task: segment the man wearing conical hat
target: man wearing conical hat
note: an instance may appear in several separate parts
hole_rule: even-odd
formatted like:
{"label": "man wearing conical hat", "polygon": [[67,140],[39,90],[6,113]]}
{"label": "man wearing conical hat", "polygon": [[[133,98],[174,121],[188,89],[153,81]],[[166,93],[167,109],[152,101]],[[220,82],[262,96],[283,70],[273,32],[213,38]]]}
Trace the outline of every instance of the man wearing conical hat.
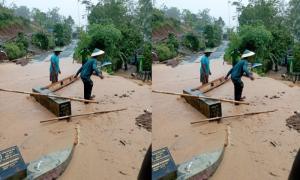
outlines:
{"label": "man wearing conical hat", "polygon": [[209,75],[211,75],[210,66],[209,57],[213,51],[208,49],[206,49],[204,53],[204,57],[203,55],[201,59],[200,74],[200,82],[203,84],[201,85],[206,84],[207,84],[209,80]]}
{"label": "man wearing conical hat", "polygon": [[51,56],[50,63],[50,80],[53,84],[54,83],[58,81],[58,74],[62,74],[61,73],[59,65],[59,56],[62,51],[60,48],[55,48],[53,52],[55,53]]}
{"label": "man wearing conical hat", "polygon": [[[254,78],[252,74],[248,69],[248,61],[251,61],[255,54],[254,52],[247,50],[245,50],[241,57],[243,59],[239,61],[238,62],[233,68],[232,67],[225,78],[226,79],[228,79],[229,75],[231,75],[231,79],[234,85],[234,97],[236,101],[240,101],[244,99],[245,97],[242,98],[242,93],[244,85],[241,79],[244,74],[252,80],[254,80]],[[237,102],[235,105],[239,105]]]}
{"label": "man wearing conical hat", "polygon": [[96,48],[93,52],[90,59],[87,60],[84,64],[77,72],[75,76],[75,79],[80,73],[80,76],[84,85],[84,99],[91,100],[96,96],[92,95],[94,96],[91,95],[92,92],[93,82],[90,78],[94,71],[98,77],[99,76],[102,80],[104,78],[102,74],[102,72],[97,69],[97,60],[100,60],[102,56],[103,56],[105,52],[101,50]]}

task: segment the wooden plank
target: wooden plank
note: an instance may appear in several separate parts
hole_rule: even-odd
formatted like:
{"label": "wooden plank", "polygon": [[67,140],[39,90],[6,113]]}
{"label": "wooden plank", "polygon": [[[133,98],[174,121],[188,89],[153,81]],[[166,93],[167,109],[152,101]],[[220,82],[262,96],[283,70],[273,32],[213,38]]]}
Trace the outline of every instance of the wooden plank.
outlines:
{"label": "wooden plank", "polygon": [[[95,103],[99,104],[99,102],[97,101],[92,100],[88,100],[80,98],[72,97],[60,96],[53,94],[52,91],[49,90],[52,93],[46,93],[42,94],[37,92],[30,92],[14,90],[4,89],[0,88],[0,91],[14,93],[22,94],[26,94],[38,96],[44,96],[56,98],[66,99],[75,101],[91,103]],[[48,90],[48,89],[39,88],[42,90]]]}
{"label": "wooden plank", "polygon": [[229,79],[226,80],[224,76],[221,77],[216,79],[206,84],[205,84],[193,89],[194,90],[198,90],[202,92],[202,93],[206,93],[220,86],[229,81]]}
{"label": "wooden plank", "polygon": [[[249,103],[241,101],[230,100],[228,99],[219,98],[209,97],[204,95],[198,90],[189,89],[189,93],[177,93],[164,91],[152,90],[152,92],[156,93],[172,95],[180,95],[178,96],[188,97],[196,99],[204,99],[220,101],[232,103],[242,104],[249,105]],[[196,92],[197,91],[201,93],[202,94],[196,95],[192,95],[196,93],[192,93],[195,92]]]}
{"label": "wooden plank", "polygon": [[71,84],[80,78],[76,77],[78,78],[75,78],[74,75],[70,75],[72,76],[69,76],[55,83],[47,85],[48,86],[43,87],[44,89],[48,89],[52,91],[53,92],[57,91]]}
{"label": "wooden plank", "polygon": [[91,115],[100,114],[104,114],[113,112],[117,112],[127,110],[127,108],[122,108],[124,109],[119,109],[113,110],[103,111],[93,112],[80,114],[67,116],[57,117],[59,118],[53,118],[41,121],[39,122],[42,123],[48,122],[61,120],[65,119],[68,119],[74,117],[84,116]]}
{"label": "wooden plank", "polygon": [[227,118],[238,117],[244,116],[248,116],[260,114],[275,112],[278,110],[276,109],[272,110],[264,111],[257,112],[245,113],[240,114],[232,115],[221,117],[217,117],[206,119],[199,121],[191,122],[191,124],[203,123],[204,122],[215,121]]}

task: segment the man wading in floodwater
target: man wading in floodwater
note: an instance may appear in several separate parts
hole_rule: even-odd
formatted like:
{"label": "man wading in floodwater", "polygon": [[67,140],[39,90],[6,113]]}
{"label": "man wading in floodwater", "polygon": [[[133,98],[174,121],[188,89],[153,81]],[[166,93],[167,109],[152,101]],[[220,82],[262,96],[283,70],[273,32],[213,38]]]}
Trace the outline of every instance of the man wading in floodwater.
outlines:
{"label": "man wading in floodwater", "polygon": [[214,51],[209,50],[205,50],[204,55],[204,57],[203,55],[201,59],[200,76],[200,81],[202,84],[203,85],[208,83],[209,79],[209,75],[211,75],[210,66],[209,58],[208,58],[211,54]]}
{"label": "man wading in floodwater", "polygon": [[77,77],[79,73],[81,74],[80,76],[84,85],[84,99],[89,100],[91,100],[96,97],[91,95],[93,85],[93,81],[90,78],[94,71],[98,77],[99,76],[102,80],[104,78],[102,74],[102,72],[97,69],[97,60],[101,60],[101,55],[105,54],[103,53],[105,52],[96,48],[93,52],[90,59],[89,58],[85,64],[78,70],[75,76],[75,78]]}
{"label": "man wading in floodwater", "polygon": [[[231,79],[234,85],[234,97],[236,101],[240,101],[245,99],[245,97],[242,97],[242,93],[244,85],[241,79],[244,73],[245,73],[247,77],[248,77],[252,80],[254,80],[253,74],[249,72],[248,67],[248,61],[252,60],[252,57],[254,57],[255,53],[251,51],[247,50],[245,50],[241,58],[243,59],[241,60],[232,68],[230,70],[226,76],[225,79],[227,80],[229,76],[230,75],[231,75]],[[235,103],[235,105],[239,105],[239,103]]]}
{"label": "man wading in floodwater", "polygon": [[55,48],[54,53],[51,57],[50,62],[50,80],[53,84],[54,83],[58,81],[58,74],[62,74],[61,73],[59,65],[59,54],[63,51],[59,48]]}
{"label": "man wading in floodwater", "polygon": [[[203,55],[200,61],[201,62],[200,69],[200,81],[202,84],[203,85],[208,83],[209,81],[209,75],[211,75],[210,66],[209,57],[213,51],[207,49],[206,51],[205,49],[204,56]],[[198,90],[200,89],[201,85],[200,86],[195,88],[191,89],[193,91]]]}

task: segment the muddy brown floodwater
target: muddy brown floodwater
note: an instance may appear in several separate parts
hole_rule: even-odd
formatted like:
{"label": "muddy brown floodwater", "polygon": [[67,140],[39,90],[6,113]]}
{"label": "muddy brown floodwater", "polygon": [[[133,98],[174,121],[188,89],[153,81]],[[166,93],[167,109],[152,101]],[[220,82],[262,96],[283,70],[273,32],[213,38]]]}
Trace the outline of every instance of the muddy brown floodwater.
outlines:
{"label": "muddy brown floodwater", "polygon": [[[90,104],[86,105],[79,102],[72,102],[72,114],[86,113],[86,112],[107,110],[123,108],[129,108],[125,111],[114,113],[73,118],[71,122],[59,121],[61,122],[40,124],[41,121],[55,116],[34,100],[32,97],[25,95],[0,92],[0,149],[4,149],[17,144],[26,163],[39,158],[43,155],[66,148],[73,143],[75,135],[75,128],[78,123],[80,127],[80,143],[76,148],[72,159],[61,179],[136,179],[143,159],[147,149],[151,141],[151,133],[146,130],[135,125],[135,118],[144,113],[144,109],[151,109],[151,91],[149,85],[138,84],[122,77],[105,75],[107,77],[102,80],[97,77],[92,77],[94,84],[93,93],[101,104]],[[14,89],[24,91],[31,91],[32,87],[49,85],[49,61],[42,62],[31,63],[23,67],[12,63],[0,64],[0,88]],[[79,80],[57,92],[59,95],[79,97],[83,96],[83,83]],[[80,66],[79,64],[73,64],[72,59],[66,58],[61,58],[61,72],[60,79],[75,73]]]}
{"label": "muddy brown floodwater", "polygon": [[[251,103],[249,106],[245,105],[235,106],[228,103],[222,103],[222,108],[223,116],[242,113],[258,111],[278,109],[277,112],[252,116],[235,118],[224,120],[220,124],[212,123],[201,125],[190,125],[190,122],[200,120],[205,118],[202,114],[188,104],[181,97],[159,94],[152,94],[153,106],[153,137],[152,142],[154,150],[164,147],[168,147],[174,159],[177,164],[181,163],[190,159],[194,156],[204,152],[209,152],[222,147],[224,143],[226,135],[226,126],[230,126],[230,145],[226,149],[223,160],[212,178],[213,180],[234,179],[252,180],[255,179],[287,179],[290,170],[296,153],[300,146],[300,133],[286,126],[286,119],[291,116],[293,112],[300,109],[300,87],[291,87],[279,81],[265,77],[258,77],[256,74],[256,80],[252,81],[246,78],[242,78],[245,86],[243,94],[247,97],[247,101]],[[199,86],[199,63],[189,63],[172,68],[165,65],[153,65],[153,83],[152,88],[155,90],[163,90],[181,93],[184,88]],[[210,96],[228,98],[233,98],[233,85],[230,81],[206,94]],[[222,62],[222,60],[215,60],[211,62],[212,72],[211,80],[215,79],[226,74],[230,67]],[[280,98],[269,98],[276,95]],[[271,142],[276,143],[275,148]]]}

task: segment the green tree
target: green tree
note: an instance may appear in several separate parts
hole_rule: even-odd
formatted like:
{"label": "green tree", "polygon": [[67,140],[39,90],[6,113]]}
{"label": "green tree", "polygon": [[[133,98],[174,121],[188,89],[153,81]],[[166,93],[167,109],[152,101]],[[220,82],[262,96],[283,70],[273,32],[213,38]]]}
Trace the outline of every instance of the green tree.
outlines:
{"label": "green tree", "polygon": [[113,24],[117,27],[118,27],[125,22],[128,21],[126,13],[127,12],[126,1],[124,0],[117,0],[119,1],[113,0],[103,0],[93,7],[89,16],[88,15],[88,20],[90,24],[101,24],[105,25],[114,23]]}
{"label": "green tree", "polygon": [[139,0],[138,6],[138,10],[137,17],[138,15],[137,21],[142,30],[144,37],[145,40],[149,42],[151,41],[152,29],[153,8],[153,5],[151,0]]}
{"label": "green tree", "polygon": [[166,16],[177,20],[179,21],[181,19],[180,15],[181,17],[181,13],[179,9],[175,7],[169,7],[171,8],[167,8],[164,13],[165,13]]}
{"label": "green tree", "polygon": [[46,13],[43,12],[36,8],[33,8],[32,12],[32,16],[34,21],[35,22],[41,26],[44,27],[46,26],[47,17]]}
{"label": "green tree", "polygon": [[293,48],[293,54],[294,58],[293,63],[293,71],[296,72],[300,72],[300,43],[296,43]]}
{"label": "green tree", "polygon": [[218,46],[221,43],[222,39],[222,30],[220,26],[216,24],[211,25],[211,24],[204,26],[204,34],[207,41],[206,44],[206,46],[211,48],[214,47]]}
{"label": "green tree", "polygon": [[14,10],[14,14],[17,16],[30,20],[31,16],[31,13],[29,8],[25,6],[18,6],[20,7],[15,7]]}
{"label": "green tree", "polygon": [[300,10],[300,0],[290,0],[289,3],[289,8],[288,6],[289,11],[288,15],[289,21],[289,23],[288,23],[290,27],[293,32],[295,38],[299,41],[300,41],[300,18],[299,14]]}

